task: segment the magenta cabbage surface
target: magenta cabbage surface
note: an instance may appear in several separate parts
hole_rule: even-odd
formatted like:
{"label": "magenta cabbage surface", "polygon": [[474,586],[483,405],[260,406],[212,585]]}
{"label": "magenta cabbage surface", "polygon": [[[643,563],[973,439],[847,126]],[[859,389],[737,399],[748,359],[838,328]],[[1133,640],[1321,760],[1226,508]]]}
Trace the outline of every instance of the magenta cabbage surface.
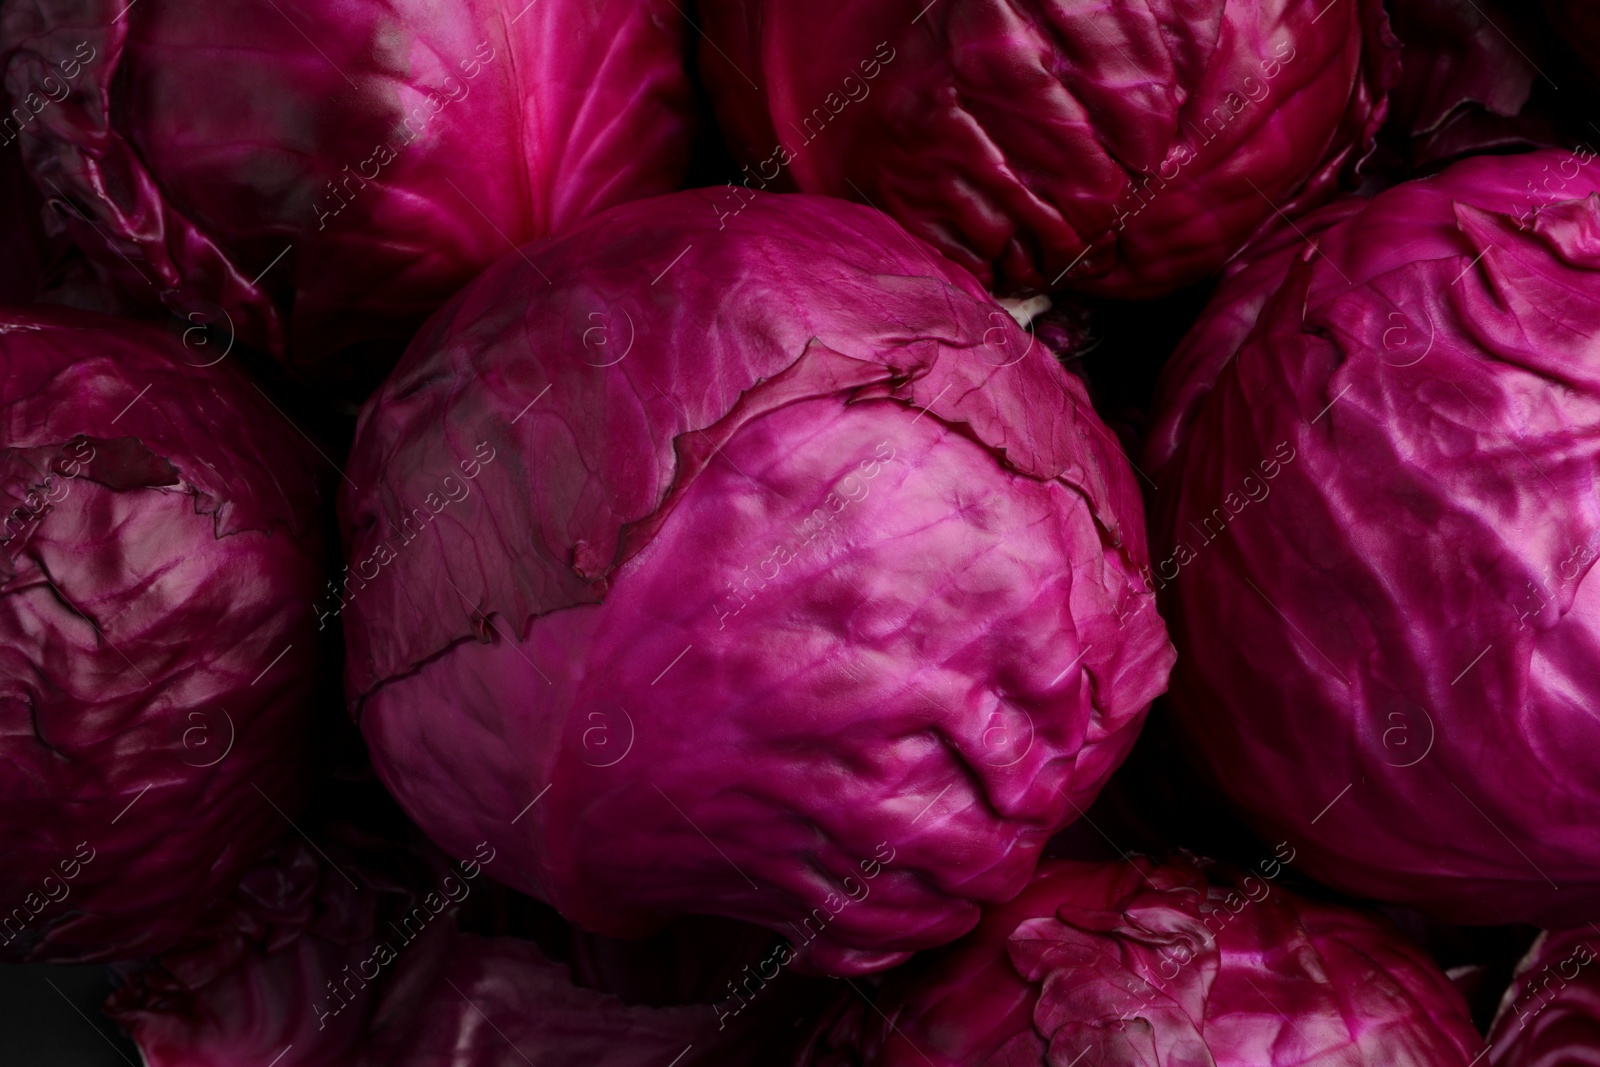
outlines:
{"label": "magenta cabbage surface", "polygon": [[1542,933],[1517,969],[1490,1030],[1490,1067],[1590,1067],[1600,1060],[1600,933],[1592,923],[1571,931]]}
{"label": "magenta cabbage surface", "polygon": [[1132,743],[1149,701],[1162,690],[1173,653],[1139,574],[1147,559],[1134,474],[1074,380],[966,275],[869,209],[822,197],[758,195],[734,218],[719,218],[719,194],[704,189],[621,206],[565,236],[505,258],[438,314],[361,416],[341,506],[351,573],[318,611],[342,613],[348,642],[347,691],[384,782],[437,842],[453,851],[487,838],[503,856],[495,874],[602,934],[637,934],[678,913],[725,915],[767,926],[796,941],[810,968],[849,973],[881,968],[960,935],[977,920],[977,901],[1004,899],[1022,887],[1046,838],[1085,808]]}
{"label": "magenta cabbage surface", "polygon": [[284,832],[309,783],[308,729],[318,685],[330,681],[310,606],[325,578],[319,507],[329,503],[320,460],[266,399],[226,363],[204,368],[184,361],[182,344],[157,330],[87,313],[38,308],[0,311],[0,763],[0,958],[51,961],[118,959],[160,951],[180,935],[199,909],[223,897],[258,850]]}
{"label": "magenta cabbage surface", "polygon": [[1298,234],[1281,234],[1228,280],[1166,370],[1146,460],[1159,486],[1152,585],[1161,590],[1180,653],[1171,703],[1220,785],[1269,836],[1301,839],[1306,871],[1352,893],[1413,905],[1452,922],[1574,924],[1600,912],[1600,696],[1592,663],[1600,645],[1600,587],[1587,580],[1600,549],[1595,459],[1600,448],[1600,199],[1592,151],[1473,159],[1375,197],[1333,205],[1299,224],[1319,245],[1309,254]]}
{"label": "magenta cabbage surface", "polygon": [[1181,855],[1161,865],[1141,856],[1108,864],[1047,862],[1017,899],[989,910],[969,937],[890,976],[872,1011],[857,1003],[825,1020],[800,1063],[813,1067],[1063,1067],[1076,1063],[1132,1067],[1468,1067],[1483,1046],[1458,992],[1425,954],[1379,916],[1303,898],[1272,883],[1282,864],[1264,860],[1265,875],[1230,871]]}
{"label": "magenta cabbage surface", "polygon": [[710,1005],[630,1006],[604,993],[574,986],[565,967],[546,958],[533,943],[510,937],[483,937],[458,931],[457,916],[484,890],[496,860],[493,850],[476,850],[471,859],[449,864],[371,839],[358,851],[333,846],[328,860],[295,839],[248,873],[225,907],[156,964],[132,971],[107,1002],[106,1012],[131,1034],[147,1067],[222,1067],[279,1062],[300,1067],[513,1067],[525,1064],[607,1067],[755,1067],[771,1040],[772,1012],[723,1028]]}
{"label": "magenta cabbage surface", "polygon": [[116,274],[132,295],[230,327],[242,342],[273,351],[310,376],[338,378],[384,370],[427,314],[513,245],[565,227],[613,203],[675,188],[687,164],[692,105],[684,62],[687,24],[669,0],[497,0],[316,3],[296,0],[236,4],[204,13],[168,0],[16,0],[0,20],[0,68],[13,103],[22,108],[21,144],[39,189],[55,201],[81,246]]}
{"label": "magenta cabbage surface", "polygon": [[[1385,93],[1398,75],[1398,55],[1380,0],[1355,0],[1330,7],[1291,0],[1153,0],[1099,6],[1044,0],[1002,4],[927,3],[923,0],[818,4],[804,0],[701,0],[709,47],[700,48],[700,62],[720,118],[752,188],[796,188],[875,204],[999,291],[1069,287],[1112,296],[1155,297],[1214,272],[1258,230],[1330,197],[1361,156],[1383,119]],[[730,208],[748,193],[728,190]]]}

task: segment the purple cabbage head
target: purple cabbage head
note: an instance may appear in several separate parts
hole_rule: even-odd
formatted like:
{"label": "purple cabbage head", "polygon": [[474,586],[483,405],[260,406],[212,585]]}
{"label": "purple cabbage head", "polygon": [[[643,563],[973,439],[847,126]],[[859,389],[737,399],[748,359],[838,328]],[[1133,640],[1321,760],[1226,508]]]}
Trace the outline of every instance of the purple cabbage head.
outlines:
{"label": "purple cabbage head", "polygon": [[1353,894],[1415,906],[1449,922],[1567,924],[1600,914],[1600,689],[1593,666],[1600,645],[1600,585],[1590,581],[1600,538],[1600,174],[1592,148],[1472,160],[1365,200],[1337,203],[1259,247],[1223,285],[1166,370],[1146,460],[1158,485],[1151,585],[1161,591],[1180,654],[1170,703],[1217,782],[1266,836],[1301,838],[1304,869]]}
{"label": "purple cabbage head", "polygon": [[1017,899],[987,910],[980,925],[962,941],[914,962],[889,978],[872,1009],[855,1001],[823,1021],[801,1061],[807,1067],[1064,1067],[1077,1063],[1125,1067],[1468,1067],[1483,1044],[1456,989],[1425,954],[1378,915],[1301,897],[1273,882],[1284,866],[1276,858],[1263,861],[1257,873],[1246,874],[1181,855],[1161,865],[1140,856],[1113,863],[1047,862]]}
{"label": "purple cabbage head", "polygon": [[[202,918],[188,936],[156,959],[131,966],[103,1010],[133,1038],[146,1067],[214,1067],[271,1061],[293,1045],[293,1067],[349,1067],[357,1063],[384,986],[368,979],[391,978],[394,961],[362,978],[362,969],[389,922],[402,918],[420,902],[410,888],[424,879],[363,867],[336,846],[337,866],[321,859],[310,844],[291,836],[244,873],[229,898]],[[447,937],[448,918],[434,924],[432,909],[423,908],[428,921],[409,931],[422,945],[400,944],[418,956]],[[454,885],[472,888],[472,882],[453,870]]]}
{"label": "purple cabbage head", "polygon": [[1600,1046],[1600,931],[1591,923],[1570,931],[1542,933],[1520,964],[1504,995],[1489,1035],[1491,1067],[1583,1067],[1594,1062]]}
{"label": "purple cabbage head", "polygon": [[[657,1006],[627,1003],[607,992],[575,985],[566,966],[547,957],[533,941],[463,932],[459,925],[468,913],[480,914],[497,858],[492,849],[476,848],[470,859],[454,862],[337,827],[326,849],[290,840],[246,874],[235,893],[174,950],[127,973],[105,1010],[131,1034],[147,1067],[223,1067],[280,1062],[298,1067],[512,1067],[524,1064],[580,1064],[605,1067],[756,1067],[797,1005],[810,1009],[805,998],[769,998],[760,1011],[726,1026],[708,1004]],[[691,968],[702,961],[685,956],[677,961]]]}
{"label": "purple cabbage head", "polygon": [[1023,885],[1047,837],[1085,809],[1128,748],[1171,663],[1171,650],[1140,575],[1146,556],[1135,476],[1075,380],[967,275],[872,210],[828,198],[755,194],[730,218],[717,192],[694,191],[620,206],[564,236],[506,257],[434,317],[360,418],[341,509],[350,570],[318,612],[344,616],[348,694],[381,776],[408,811],[447,850],[488,839],[503,857],[496,874],[601,934],[637,934],[678,913],[726,915],[769,927],[792,939],[809,967],[850,973],[885,967],[970,929],[980,901],[1006,899]]}
{"label": "purple cabbage head", "polygon": [[310,607],[326,577],[320,511],[328,502],[324,462],[264,396],[227,363],[203,366],[161,330],[106,317],[42,308],[0,311],[0,750],[0,958],[60,961],[119,959],[160,951],[185,930],[199,909],[223,897],[261,848],[285,832],[309,785],[308,731],[318,686],[330,681]]}
{"label": "purple cabbage head", "polygon": [[82,245],[139,298],[231,328],[244,343],[271,350],[310,376],[339,378],[384,370],[426,314],[513,246],[572,224],[613,203],[674,188],[686,168],[692,104],[684,61],[687,24],[670,0],[402,0],[398,3],[267,0],[196,11],[172,0],[16,0],[0,20],[0,67],[13,109],[0,127],[20,143],[36,182]]}
{"label": "purple cabbage head", "polygon": [[[1385,93],[1398,74],[1398,55],[1380,0],[1356,0],[1331,6],[1287,0],[1156,0],[1094,5],[1045,0],[998,4],[859,1],[819,8],[805,0],[701,0],[709,46],[698,55],[717,110],[751,188],[792,188],[870,202],[1000,291],[1068,287],[1110,296],[1155,297],[1212,273],[1256,232],[1327,198],[1362,155],[1383,118]],[[746,192],[729,187],[730,210]]]}

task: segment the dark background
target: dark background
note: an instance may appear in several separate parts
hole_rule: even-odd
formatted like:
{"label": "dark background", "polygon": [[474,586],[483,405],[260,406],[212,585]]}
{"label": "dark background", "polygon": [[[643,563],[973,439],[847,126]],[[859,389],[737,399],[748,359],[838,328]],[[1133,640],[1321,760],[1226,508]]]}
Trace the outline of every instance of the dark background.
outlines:
{"label": "dark background", "polygon": [[98,1009],[112,988],[104,966],[0,965],[0,1064],[9,1067],[140,1067],[141,1057],[134,1047]]}

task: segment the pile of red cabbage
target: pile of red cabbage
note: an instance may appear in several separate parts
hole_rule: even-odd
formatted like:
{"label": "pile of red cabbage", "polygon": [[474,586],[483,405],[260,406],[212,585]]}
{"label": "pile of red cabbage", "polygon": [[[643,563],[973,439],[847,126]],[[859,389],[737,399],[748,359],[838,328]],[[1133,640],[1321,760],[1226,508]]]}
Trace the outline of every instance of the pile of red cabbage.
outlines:
{"label": "pile of red cabbage", "polygon": [[[229,0],[2,0],[0,50],[0,963],[0,1062],[84,1062],[29,989],[113,1061],[164,1067],[1552,1067],[1600,1061],[1600,600],[1590,579],[1600,548],[1600,16],[1566,0],[879,0],[396,0]],[[105,1004],[76,999],[34,964],[79,965]]]}

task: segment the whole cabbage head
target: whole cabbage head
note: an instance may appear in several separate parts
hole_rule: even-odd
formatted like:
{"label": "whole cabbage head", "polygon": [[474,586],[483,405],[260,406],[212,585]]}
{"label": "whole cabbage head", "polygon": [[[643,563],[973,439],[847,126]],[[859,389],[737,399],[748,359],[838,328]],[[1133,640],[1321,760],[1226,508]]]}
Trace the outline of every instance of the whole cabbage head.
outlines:
{"label": "whole cabbage head", "polygon": [[223,897],[262,847],[284,833],[307,791],[311,774],[308,734],[320,688],[333,681],[311,607],[326,579],[321,509],[331,502],[324,461],[261,393],[226,362],[204,367],[161,329],[81,312],[40,308],[0,311],[0,759],[0,959],[64,962],[132,958],[169,947],[203,907]]}
{"label": "whole cabbage head", "polygon": [[1591,148],[1471,160],[1374,197],[1333,205],[1265,244],[1227,281],[1166,370],[1147,456],[1159,486],[1152,586],[1161,591],[1180,652],[1170,703],[1215,779],[1267,837],[1298,836],[1307,872],[1350,893],[1411,905],[1451,922],[1571,924],[1600,913],[1600,674],[1600,586],[1588,579],[1600,554],[1600,346],[1600,174]]}
{"label": "whole cabbage head", "polygon": [[1504,995],[1489,1034],[1491,1067],[1580,1067],[1593,1062],[1600,1045],[1600,932],[1592,922],[1570,931],[1543,931],[1522,961]]}
{"label": "whole cabbage head", "polygon": [[1046,862],[1018,898],[986,910],[980,925],[962,941],[919,959],[889,978],[872,1007],[853,1001],[823,1020],[800,1062],[810,1067],[1062,1067],[1079,1062],[1114,1067],[1467,1067],[1483,1045],[1459,994],[1434,963],[1379,915],[1299,896],[1273,882],[1283,868],[1277,858],[1264,861],[1253,875],[1179,854],[1160,865],[1140,855],[1113,863]]}
{"label": "whole cabbage head", "polygon": [[308,0],[263,0],[208,9],[204,14],[169,0],[16,0],[0,19],[0,73],[11,96],[7,132],[19,137],[34,178],[86,251],[115,273],[131,294],[232,331],[244,343],[271,351],[308,376],[353,388],[386,369],[428,313],[514,245],[565,227],[612,203],[674,189],[687,164],[693,107],[684,62],[687,24],[670,0],[496,0],[315,3]]}
{"label": "whole cabbage head", "polygon": [[1139,0],[1111,5],[1042,0],[1008,3],[846,2],[819,6],[806,0],[701,0],[708,46],[699,50],[701,68],[730,143],[745,165],[744,185],[829,194],[876,205],[999,291],[1068,287],[1109,296],[1155,297],[1213,273],[1257,231],[1330,197],[1364,152],[1383,119],[1385,93],[1398,75],[1398,54],[1380,0],[1317,4],[1288,0]]}
{"label": "whole cabbage head", "polygon": [[980,901],[1006,899],[1023,885],[1047,837],[1086,807],[1127,750],[1171,663],[1171,649],[1139,573],[1146,558],[1135,475],[1074,380],[971,278],[874,211],[829,198],[754,194],[731,219],[712,190],[623,204],[564,236],[504,258],[435,316],[361,415],[341,508],[350,573],[318,612],[343,615],[348,645],[347,692],[380,774],[410,814],[448,851],[488,839],[503,856],[495,874],[602,934],[635,935],[676,914],[725,915],[773,928],[791,939],[805,966],[846,973],[883,968],[968,930]]}

